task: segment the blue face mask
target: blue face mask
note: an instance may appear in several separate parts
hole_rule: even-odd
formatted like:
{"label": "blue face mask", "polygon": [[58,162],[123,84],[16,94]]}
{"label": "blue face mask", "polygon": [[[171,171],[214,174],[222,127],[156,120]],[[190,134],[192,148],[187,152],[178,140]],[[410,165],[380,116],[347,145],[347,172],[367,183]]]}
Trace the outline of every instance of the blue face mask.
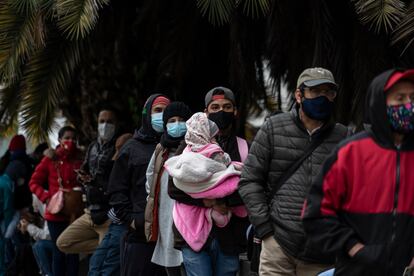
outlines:
{"label": "blue face mask", "polygon": [[320,121],[324,121],[328,120],[331,116],[333,109],[333,102],[329,101],[327,97],[323,96],[318,96],[320,97],[312,98],[313,99],[304,98],[302,105],[303,111],[309,118]]}
{"label": "blue face mask", "polygon": [[163,123],[163,114],[161,111],[160,113],[156,113],[151,115],[151,123],[152,127],[155,131],[159,133],[163,133],[164,132]]}
{"label": "blue face mask", "polygon": [[176,122],[172,123],[167,123],[167,126],[166,124],[168,135],[174,138],[176,138],[183,137],[186,133],[187,130],[185,122]]}

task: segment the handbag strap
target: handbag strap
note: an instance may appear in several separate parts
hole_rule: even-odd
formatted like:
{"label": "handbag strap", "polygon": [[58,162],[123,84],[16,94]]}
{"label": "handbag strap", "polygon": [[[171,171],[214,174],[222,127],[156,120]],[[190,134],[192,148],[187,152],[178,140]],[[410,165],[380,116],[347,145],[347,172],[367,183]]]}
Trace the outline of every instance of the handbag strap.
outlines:
{"label": "handbag strap", "polygon": [[63,180],[61,176],[60,168],[58,164],[58,161],[54,161],[54,165],[57,172],[58,178],[58,182],[59,188],[63,190]]}
{"label": "handbag strap", "polygon": [[305,150],[305,153],[290,166],[289,169],[284,172],[279,178],[276,185],[275,185],[273,189],[270,190],[268,199],[271,200],[284,183],[294,174],[304,161],[304,160],[308,158],[312,153],[324,140],[332,131],[334,129],[334,125],[332,126],[331,126],[313,140],[308,146]]}

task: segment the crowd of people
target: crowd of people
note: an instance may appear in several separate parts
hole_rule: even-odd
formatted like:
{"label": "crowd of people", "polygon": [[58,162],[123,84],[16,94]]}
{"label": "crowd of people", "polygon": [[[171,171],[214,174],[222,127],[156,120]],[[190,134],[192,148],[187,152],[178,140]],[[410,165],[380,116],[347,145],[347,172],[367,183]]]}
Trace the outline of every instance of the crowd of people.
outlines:
{"label": "crowd of people", "polygon": [[[298,77],[293,110],[268,116],[250,146],[245,139],[236,136],[238,112],[235,94],[226,87],[215,87],[205,95],[205,110],[193,113],[185,103],[171,100],[164,94],[152,94],[142,107],[142,123],[133,134],[120,132],[119,111],[110,106],[102,107],[97,115],[97,137],[83,153],[77,145],[78,132],[74,126],[64,126],[58,133],[58,146],[53,149],[42,143],[29,157],[24,136],[15,135],[0,163],[0,275],[23,275],[78,276],[80,257],[88,260],[88,275],[197,276],[230,276],[240,274],[240,254],[247,251],[251,264],[251,273],[262,275],[310,275],[412,275],[414,268],[414,188],[414,70],[393,69],[380,74],[372,81],[367,94],[364,130],[357,133],[333,120],[338,87],[331,72],[323,68],[308,68]],[[32,264],[35,269],[23,269]]]}

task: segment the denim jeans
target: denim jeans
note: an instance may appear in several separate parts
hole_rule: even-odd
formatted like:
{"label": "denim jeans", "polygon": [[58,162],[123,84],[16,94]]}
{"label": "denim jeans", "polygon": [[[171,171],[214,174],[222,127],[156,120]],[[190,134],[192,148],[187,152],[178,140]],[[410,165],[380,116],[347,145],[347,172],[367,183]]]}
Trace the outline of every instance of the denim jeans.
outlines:
{"label": "denim jeans", "polygon": [[16,233],[10,238],[5,238],[4,243],[5,241],[5,259],[6,267],[10,267],[9,266],[16,258],[20,244],[20,240]]}
{"label": "denim jeans", "polygon": [[216,239],[214,239],[211,243],[209,247],[199,252],[194,252],[191,248],[187,247],[182,247],[183,260],[186,271],[187,276],[235,276],[239,269],[239,259],[238,255],[227,255],[222,252]]}
{"label": "denim jeans", "polygon": [[335,271],[335,269],[331,269],[326,271],[320,273],[320,274],[317,275],[319,276],[333,276]]}
{"label": "denim jeans", "polygon": [[120,267],[120,251],[121,239],[125,234],[128,228],[126,225],[120,225],[112,223],[109,227],[109,229],[102,241],[90,259],[89,270],[88,276],[100,276],[115,275],[119,275]]}
{"label": "denim jeans", "polygon": [[52,263],[54,244],[51,240],[38,240],[32,245],[33,253],[39,268],[40,268],[42,275],[46,275],[51,276],[53,275],[52,270]]}
{"label": "denim jeans", "polygon": [[53,256],[52,267],[53,275],[58,276],[66,276],[64,275],[73,276],[77,276],[79,268],[79,256],[76,254],[65,254],[59,250],[56,245],[56,241],[61,233],[62,233],[69,224],[68,222],[60,222],[48,221],[48,226],[51,238],[53,242]]}

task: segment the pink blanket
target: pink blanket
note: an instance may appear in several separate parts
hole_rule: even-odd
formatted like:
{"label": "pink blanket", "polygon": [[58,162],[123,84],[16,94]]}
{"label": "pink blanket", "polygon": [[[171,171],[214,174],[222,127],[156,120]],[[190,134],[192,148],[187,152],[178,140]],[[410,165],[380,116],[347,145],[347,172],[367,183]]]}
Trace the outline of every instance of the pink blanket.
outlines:
{"label": "pink blanket", "polygon": [[[213,212],[216,212],[213,217],[224,216],[219,220],[223,219],[224,223],[222,221],[220,224],[216,223],[219,227],[224,227],[230,219],[230,215],[233,214],[239,217],[247,217],[247,209],[243,206],[231,207],[230,210],[231,214],[225,215],[220,214],[211,208],[187,205],[182,203],[175,202],[173,210],[173,218],[175,226],[189,246],[195,251],[200,251],[206,242],[212,228],[214,222],[212,218]],[[194,198],[202,198],[211,199],[222,198],[231,194],[236,191],[240,176],[236,175],[227,177],[218,185],[214,186],[213,188],[203,192],[197,193],[187,193]]]}

